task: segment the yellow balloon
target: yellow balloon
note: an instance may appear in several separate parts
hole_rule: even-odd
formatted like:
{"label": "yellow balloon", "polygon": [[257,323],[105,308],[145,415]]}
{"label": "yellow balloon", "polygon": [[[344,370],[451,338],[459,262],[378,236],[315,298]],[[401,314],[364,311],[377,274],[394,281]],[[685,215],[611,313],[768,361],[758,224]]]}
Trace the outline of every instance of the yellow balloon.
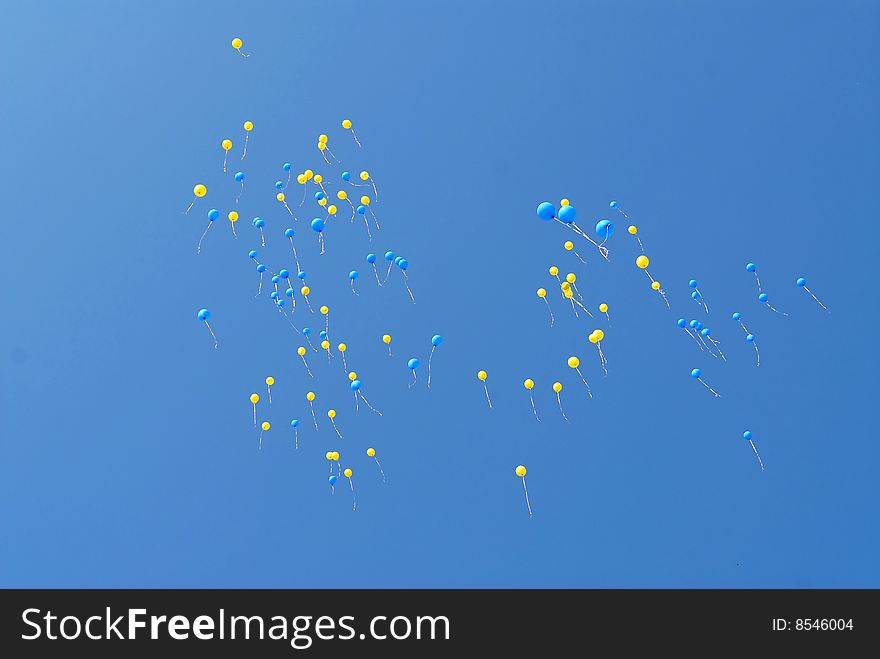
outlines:
{"label": "yellow balloon", "polygon": [[196,197],[203,197],[207,194],[207,189],[205,185],[201,184],[194,185],[193,191]]}
{"label": "yellow balloon", "polygon": [[638,231],[637,227],[634,225],[632,225],[628,227],[628,231],[631,235],[635,235],[639,232]]}
{"label": "yellow balloon", "polygon": [[568,273],[566,276],[566,281],[572,284],[576,283],[576,275],[573,273]]}
{"label": "yellow balloon", "polygon": [[598,339],[596,336],[595,331],[588,336],[589,341],[594,344],[598,343]]}
{"label": "yellow balloon", "polygon": [[242,40],[241,39],[236,37],[232,40],[231,44],[233,48],[237,50],[241,48],[243,44]]}
{"label": "yellow balloon", "polygon": [[320,313],[326,315],[329,313],[329,307],[325,305],[324,305],[320,307]]}
{"label": "yellow balloon", "polygon": [[303,286],[301,289],[301,294],[304,296],[308,296],[310,293],[310,288],[307,286]]}
{"label": "yellow balloon", "polygon": [[334,419],[336,416],[336,411],[333,409],[329,409],[327,413],[327,414],[330,419]]}
{"label": "yellow balloon", "polygon": [[270,428],[270,423],[265,421],[261,424],[262,431],[268,431]]}
{"label": "yellow balloon", "polygon": [[326,143],[322,142],[318,142],[317,146],[319,150],[324,151],[327,147]]}
{"label": "yellow balloon", "polygon": [[385,344],[390,344],[392,340],[392,336],[388,334],[384,334],[386,335],[383,335],[382,339]]}
{"label": "yellow balloon", "polygon": [[252,122],[250,121],[245,121],[243,125],[245,131],[249,131],[248,132],[252,130],[254,126]]}
{"label": "yellow balloon", "polygon": [[487,372],[483,370],[480,370],[477,374],[478,379],[482,381],[486,381],[487,377]]}
{"label": "yellow balloon", "polygon": [[257,404],[259,401],[259,395],[253,392],[250,396],[250,402],[253,404]]}
{"label": "yellow balloon", "polygon": [[275,382],[274,377],[270,376],[268,377],[267,377],[265,381],[268,386],[270,386],[274,385]]}
{"label": "yellow balloon", "polygon": [[565,281],[561,283],[561,287],[563,291],[567,291],[571,290],[571,284],[567,281]]}
{"label": "yellow balloon", "polygon": [[356,372],[353,371],[348,374],[349,381],[353,381],[357,379],[357,375]]}
{"label": "yellow balloon", "polygon": [[543,288],[538,288],[536,294],[541,298],[545,298],[546,294],[546,290]]}
{"label": "yellow balloon", "polygon": [[325,340],[322,341],[321,344],[322,349],[326,350],[329,349],[330,345],[329,341],[325,339]]}
{"label": "yellow balloon", "polygon": [[321,134],[320,136],[319,134],[318,141],[321,143],[326,143],[328,140],[328,136],[325,134]]}
{"label": "yellow balloon", "polygon": [[304,174],[307,180],[311,180],[313,178],[314,174],[313,170],[309,169],[305,170]]}
{"label": "yellow balloon", "polygon": [[335,451],[331,453],[334,461],[338,461],[340,456],[339,452]]}
{"label": "yellow balloon", "polygon": [[661,286],[660,285],[659,281],[654,281],[651,286],[653,290],[658,291],[659,291]]}
{"label": "yellow balloon", "polygon": [[594,332],[595,338],[596,336],[597,341],[600,341],[604,339],[604,331],[600,329],[596,329]]}
{"label": "yellow balloon", "polygon": [[284,202],[286,198],[285,194],[283,192],[279,192],[278,194],[277,192],[276,199],[280,202]]}
{"label": "yellow balloon", "polygon": [[299,348],[298,346],[297,353],[298,355],[303,356],[306,354],[306,350],[304,346],[300,346]]}
{"label": "yellow balloon", "polygon": [[329,215],[335,215],[337,212],[337,207],[334,205],[330,205],[327,209]]}
{"label": "yellow balloon", "polygon": [[551,266],[549,269],[549,274],[552,276],[557,276],[558,274],[558,268],[555,266]]}
{"label": "yellow balloon", "polygon": [[361,180],[366,181],[370,178],[368,172],[366,171],[361,171],[359,177],[360,175]]}
{"label": "yellow balloon", "polygon": [[231,149],[233,145],[232,141],[228,139],[224,139],[221,143],[222,148],[226,151],[232,150]]}
{"label": "yellow balloon", "polygon": [[327,201],[326,198],[323,198],[318,201],[319,205],[323,207],[327,205]]}
{"label": "yellow balloon", "polygon": [[574,369],[578,367],[580,362],[578,357],[574,356],[572,356],[568,358],[567,363],[570,368]]}
{"label": "yellow balloon", "polygon": [[352,122],[348,119],[344,119],[342,122],[342,127],[345,129],[350,129],[352,126]]}
{"label": "yellow balloon", "polygon": [[648,257],[644,255],[637,256],[636,263],[637,267],[644,269],[648,267],[649,261]]}
{"label": "yellow balloon", "polygon": [[564,288],[566,289],[563,289],[564,296],[568,299],[572,299],[574,295],[573,291],[569,288]]}
{"label": "yellow balloon", "polygon": [[609,308],[607,304],[605,303],[601,303],[598,308],[599,308],[599,311],[606,314]]}
{"label": "yellow balloon", "polygon": [[310,391],[306,393],[306,396],[307,400],[311,402],[315,400],[316,396],[314,392]]}
{"label": "yellow balloon", "polygon": [[303,174],[299,174],[298,176],[297,174],[297,182],[300,184],[304,184],[308,181],[307,177]]}
{"label": "yellow balloon", "polygon": [[376,454],[376,452],[374,448],[371,447],[367,449],[366,454],[370,457],[374,457]]}
{"label": "yellow balloon", "polygon": [[569,199],[565,198],[563,198],[560,202],[560,206],[562,206],[562,207],[570,205],[570,203]]}
{"label": "yellow balloon", "polygon": [[330,451],[329,451],[325,453],[325,455],[326,459],[332,461],[333,457],[333,453]]}
{"label": "yellow balloon", "polygon": [[564,248],[568,251],[569,251],[573,250],[574,244],[570,241],[566,241],[564,244]]}
{"label": "yellow balloon", "polygon": [[340,353],[344,353],[347,349],[347,345],[345,343],[342,343],[338,344],[337,348]]}
{"label": "yellow balloon", "polygon": [[361,205],[368,206],[370,203],[370,198],[365,195],[360,198]]}
{"label": "yellow balloon", "polygon": [[350,468],[346,468],[343,473],[345,476],[346,477],[350,479],[352,477],[353,473],[353,472]]}
{"label": "yellow balloon", "polygon": [[339,200],[343,200],[347,199],[347,194],[345,191],[341,190],[337,192],[337,197]]}
{"label": "yellow balloon", "polygon": [[554,392],[558,393],[562,391],[562,387],[563,388],[561,383],[557,381],[553,383],[552,387]]}
{"label": "yellow balloon", "polygon": [[526,379],[523,384],[526,389],[531,391],[534,387],[534,381],[531,379]]}
{"label": "yellow balloon", "polygon": [[230,211],[228,214],[228,220],[232,222],[236,222],[239,218],[239,214],[235,211]]}
{"label": "yellow balloon", "polygon": [[525,477],[527,472],[526,466],[520,465],[516,467],[515,472],[518,477]]}

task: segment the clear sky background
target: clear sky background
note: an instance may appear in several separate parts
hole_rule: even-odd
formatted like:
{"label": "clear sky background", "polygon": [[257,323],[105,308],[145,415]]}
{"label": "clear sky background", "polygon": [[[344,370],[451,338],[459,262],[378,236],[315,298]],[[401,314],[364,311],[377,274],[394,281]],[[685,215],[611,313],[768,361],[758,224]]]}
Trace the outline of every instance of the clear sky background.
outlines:
{"label": "clear sky background", "polygon": [[[821,2],[274,2],[5,2],[0,77],[3,280],[0,355],[0,586],[461,587],[880,587],[876,432],[878,179],[878,8],[875,2]],[[325,174],[335,192],[341,169],[325,167],[314,145],[320,132],[351,171],[370,170],[380,189],[374,243],[343,212],[328,226],[325,256],[304,223],[318,214],[313,201],[298,211],[297,246],[317,303],[330,305],[332,342],[345,341],[369,401],[384,413],[357,412],[340,363],[310,353],[311,381],[294,352],[300,341],[258,289],[248,250],[256,246],[271,269],[292,266],[283,230],[291,221],[273,196],[284,160]],[[562,248],[564,228],[535,219],[536,204],[569,196],[586,228],[605,216],[616,222],[609,264],[580,240],[585,266]],[[613,321],[576,319],[558,296],[546,268],[573,271],[591,309],[607,301]],[[607,202],[616,198],[640,229],[652,268],[674,305],[670,312],[633,264],[638,248]],[[379,290],[363,257],[390,249],[407,257],[416,306],[407,296],[398,272]],[[208,233],[201,256],[194,250],[209,208],[233,209],[238,168],[247,174],[235,241],[224,218]],[[721,342],[729,363],[705,355],[674,323],[681,316],[703,319]],[[274,424],[259,452],[247,396],[274,375],[273,406],[260,403],[260,416]],[[353,470],[358,510],[344,482],[331,496],[324,453],[335,448]],[[753,261],[782,318],[759,303],[746,261]],[[597,326],[606,331],[607,379],[586,336]],[[730,314],[739,310],[761,346],[761,367]],[[578,354],[596,395],[591,401],[565,359]],[[423,386],[432,334],[446,338],[434,358],[432,389]],[[525,464],[535,518],[529,519],[515,465]],[[521,380],[533,377],[541,424],[535,421]],[[558,322],[551,330],[536,287],[545,285]],[[220,350],[194,315],[210,307]],[[488,410],[475,372],[486,368],[495,409]],[[800,275],[829,307],[827,315],[793,282]],[[709,317],[688,297],[693,276],[709,304]],[[209,195],[183,216],[196,182],[208,184]],[[316,390],[319,433],[308,422],[307,389]],[[420,356],[419,386],[408,389],[407,358]],[[696,366],[723,397],[716,400],[688,374]],[[223,176],[220,140],[234,140],[230,173]],[[561,420],[550,385],[558,378],[570,424]],[[742,431],[751,430],[768,470],[762,473]],[[255,122],[246,160],[240,162],[244,120]],[[266,219],[268,247],[259,249],[254,215]],[[320,319],[299,306],[294,321],[320,329]],[[340,441],[325,422],[329,406],[337,408]],[[298,452],[288,425],[292,417],[303,419]],[[363,452],[375,445],[389,482]],[[349,270],[360,270],[358,298],[348,289]],[[352,118],[363,149],[338,124]],[[384,331],[395,336],[392,360],[379,340]],[[247,61],[229,47],[234,35],[244,39]]]}

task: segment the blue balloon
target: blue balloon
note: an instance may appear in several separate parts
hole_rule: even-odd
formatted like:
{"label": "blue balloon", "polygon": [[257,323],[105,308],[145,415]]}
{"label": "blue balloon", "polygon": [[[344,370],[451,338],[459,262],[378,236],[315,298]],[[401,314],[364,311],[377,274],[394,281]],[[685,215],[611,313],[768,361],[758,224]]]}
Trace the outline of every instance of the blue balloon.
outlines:
{"label": "blue balloon", "polygon": [[264,264],[258,264],[256,268],[259,273],[261,273],[265,272],[267,268],[266,267]]}
{"label": "blue balloon", "polygon": [[325,198],[326,195],[321,191],[319,191],[314,194],[316,200],[319,201]]}
{"label": "blue balloon", "polygon": [[316,232],[321,233],[325,227],[325,223],[323,219],[319,218],[314,218],[311,222],[311,228]]}
{"label": "blue balloon", "polygon": [[298,272],[297,276],[299,279],[304,281],[307,275],[306,276],[306,272],[301,270],[301,271]]}
{"label": "blue balloon", "polygon": [[754,342],[756,337],[752,334],[747,334],[745,338],[746,341],[751,343]]}
{"label": "blue balloon", "polygon": [[402,257],[400,256],[396,256],[394,259],[393,263],[396,265],[399,265],[399,263],[402,259]]}
{"label": "blue balloon", "polygon": [[699,293],[696,290],[692,292],[691,296],[693,300],[698,301],[701,297]]}
{"label": "blue balloon", "polygon": [[249,258],[254,259],[256,259],[257,255],[257,251],[255,250],[251,250],[248,254]]}
{"label": "blue balloon", "polygon": [[597,235],[604,240],[611,237],[614,232],[614,226],[611,221],[606,219],[602,219],[596,224],[595,231]]}
{"label": "blue balloon", "polygon": [[751,431],[744,431],[743,436],[744,440],[749,441],[752,439],[752,435]]}
{"label": "blue balloon", "polygon": [[285,292],[285,295],[288,297],[292,298],[295,292],[294,289],[290,288],[287,288]]}
{"label": "blue balloon", "polygon": [[761,293],[758,297],[759,301],[763,302],[767,302],[769,298],[769,296],[765,293]]}
{"label": "blue balloon", "polygon": [[394,252],[392,251],[387,251],[384,256],[385,259],[390,262],[394,260],[395,256]]}
{"label": "blue balloon", "polygon": [[692,288],[696,289],[697,287],[697,280],[695,279],[691,279],[688,283],[688,285]]}
{"label": "blue balloon", "polygon": [[348,171],[344,171],[341,176],[344,181],[350,181],[350,177],[351,177],[350,173]]}
{"label": "blue balloon", "polygon": [[351,382],[350,386],[353,391],[359,391],[361,388],[361,383],[359,380],[355,380]]}
{"label": "blue balloon", "polygon": [[432,346],[437,347],[441,345],[443,341],[443,337],[440,335],[434,335],[431,340]]}
{"label": "blue balloon", "polygon": [[302,334],[307,337],[310,336],[311,332],[310,328],[308,327],[304,327],[302,330]]}
{"label": "blue balloon", "polygon": [[206,321],[210,318],[211,314],[211,312],[207,309],[202,308],[204,309],[199,310],[199,311],[197,315],[199,320]]}
{"label": "blue balloon", "polygon": [[366,206],[362,205],[358,205],[356,209],[357,214],[365,215],[366,210]]}
{"label": "blue balloon", "polygon": [[416,370],[420,365],[420,361],[416,358],[413,358],[409,360],[407,364],[408,368],[412,370]]}
{"label": "blue balloon", "polygon": [[701,330],[705,327],[704,326],[701,321],[697,321],[697,326],[695,327],[699,330]]}
{"label": "blue balloon", "polygon": [[408,261],[405,259],[401,258],[399,262],[398,263],[398,267],[403,271],[407,270],[408,266]]}
{"label": "blue balloon", "polygon": [[278,294],[276,291],[272,291],[270,295],[270,296],[273,300],[277,300],[278,296]]}
{"label": "blue balloon", "polygon": [[371,253],[367,255],[366,259],[368,263],[373,264],[376,262],[376,255],[373,253]]}
{"label": "blue balloon", "polygon": [[290,238],[294,237],[295,233],[293,228],[287,228],[284,233],[286,237]]}
{"label": "blue balloon", "polygon": [[300,421],[297,419],[293,419],[291,422],[291,426],[295,428],[296,428],[300,425]]}
{"label": "blue balloon", "polygon": [[280,269],[279,276],[284,279],[289,279],[290,274],[288,270],[284,269]]}
{"label": "blue balloon", "polygon": [[558,212],[558,219],[567,224],[572,224],[576,219],[576,210],[572,205],[568,205],[560,208]]}
{"label": "blue balloon", "polygon": [[210,222],[212,222],[218,219],[220,214],[218,209],[210,209],[207,214],[207,216]]}
{"label": "blue balloon", "polygon": [[285,185],[284,181],[278,180],[275,182],[275,186],[279,191],[284,189]]}
{"label": "blue balloon", "polygon": [[801,287],[805,287],[807,282],[805,278],[801,277],[796,280],[796,286]]}
{"label": "blue balloon", "polygon": [[698,321],[694,320],[691,320],[689,324],[692,329],[696,329],[698,325]]}
{"label": "blue balloon", "polygon": [[234,176],[234,177],[237,182],[241,182],[245,180],[245,176],[244,172],[237,172]]}
{"label": "blue balloon", "polygon": [[756,272],[756,265],[750,262],[745,265],[747,271],[752,273]]}
{"label": "blue balloon", "polygon": [[284,306],[284,300],[279,298],[277,298],[275,302],[276,302],[276,305],[280,308]]}
{"label": "blue balloon", "polygon": [[678,320],[677,323],[680,328],[686,328],[686,326],[687,324],[685,319],[682,318]]}
{"label": "blue balloon", "polygon": [[732,315],[732,320],[737,321],[739,321],[741,318],[741,313],[737,312],[734,312]]}
{"label": "blue balloon", "polygon": [[703,336],[707,336],[707,337],[711,335],[711,330],[708,328],[704,328],[700,331]]}
{"label": "blue balloon", "polygon": [[352,281],[357,279],[359,275],[358,271],[354,270],[353,270],[349,273],[349,277]]}
{"label": "blue balloon", "polygon": [[325,330],[321,330],[319,333],[319,337],[323,340],[327,338],[327,333]]}
{"label": "blue balloon", "polygon": [[282,169],[287,172],[291,171],[292,167],[292,163],[286,162],[282,165]]}
{"label": "blue balloon", "polygon": [[549,221],[553,220],[556,215],[556,210],[554,206],[549,202],[541,202],[537,207],[537,215],[541,220],[545,221]]}
{"label": "blue balloon", "polygon": [[609,205],[610,207],[610,208],[614,209],[618,208],[618,202],[615,201],[611,201]]}
{"label": "blue balloon", "polygon": [[700,369],[693,369],[691,372],[691,376],[695,379],[697,379],[701,378],[702,373]]}
{"label": "blue balloon", "polygon": [[337,479],[338,480],[336,475],[333,475],[329,476],[328,481],[331,486],[333,486],[337,483]]}
{"label": "blue balloon", "polygon": [[253,220],[253,225],[257,228],[261,228],[265,226],[265,223],[263,219],[259,217],[255,217]]}
{"label": "blue balloon", "polygon": [[280,283],[280,278],[278,275],[274,275],[271,280],[272,284],[276,284]]}

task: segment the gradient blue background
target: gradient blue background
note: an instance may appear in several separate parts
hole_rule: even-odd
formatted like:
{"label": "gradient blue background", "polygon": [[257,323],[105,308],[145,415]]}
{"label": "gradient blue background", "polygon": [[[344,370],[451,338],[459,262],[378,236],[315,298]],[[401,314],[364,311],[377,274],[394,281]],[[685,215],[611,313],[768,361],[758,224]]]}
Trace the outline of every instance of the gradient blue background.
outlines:
{"label": "gradient blue background", "polygon": [[[878,6],[872,2],[785,2],[415,3],[295,2],[5,3],[1,49],[3,312],[0,335],[0,586],[186,586],[773,587],[880,586],[876,433],[878,177]],[[417,305],[410,304],[398,276],[378,290],[363,258],[370,247],[361,225],[350,226],[344,212],[327,233],[328,254],[320,259],[312,235],[297,238],[316,302],[331,305],[333,343],[342,339],[381,418],[355,410],[340,364],[310,357],[317,381],[309,383],[295,354],[296,338],[264,298],[255,301],[256,275],[245,253],[258,242],[250,217],[266,217],[270,267],[290,265],[282,231],[289,223],[271,187],[284,160],[334,176],[313,147],[320,132],[352,171],[368,168],[380,187],[378,250],[406,254]],[[586,226],[605,216],[617,222],[609,264],[584,247],[587,267],[562,250],[563,229],[536,221],[535,204],[570,196]],[[237,242],[221,219],[195,255],[207,208],[232,209],[236,185],[221,173],[220,139],[231,136],[239,155],[245,119],[254,121]],[[534,289],[551,284],[547,266],[573,270],[591,307],[607,300],[614,323],[577,321],[551,293],[558,322],[552,331]],[[673,322],[701,315],[688,296],[690,277],[698,278],[730,363],[707,358]],[[674,308],[669,312],[634,266],[635,244],[606,204],[617,198],[635,222]],[[247,396],[271,373],[277,380],[264,450],[259,453]],[[348,489],[327,490],[324,452],[336,448],[354,471],[359,507],[353,515]],[[757,302],[747,260],[756,261],[772,302],[792,315],[777,317]],[[586,334],[605,326],[609,376],[604,379]],[[762,350],[761,368],[729,314],[742,311]],[[430,392],[423,383],[430,335],[444,334]],[[579,353],[595,391],[592,401],[564,362]],[[514,466],[526,463],[535,517],[529,520]],[[321,432],[309,428],[305,389],[318,391]],[[571,425],[561,422],[549,385],[560,378]],[[521,381],[532,376],[543,423],[535,423]],[[211,309],[220,351],[194,315],[202,305]],[[833,312],[825,315],[793,281],[802,275]],[[488,411],[474,372],[485,367],[496,409]],[[363,449],[376,446],[390,481],[384,486]],[[210,194],[184,217],[194,183],[206,182]],[[410,356],[422,357],[419,388],[407,389]],[[695,366],[724,397],[716,400],[688,375]],[[763,474],[741,432],[750,428],[768,469]],[[358,151],[338,122],[351,116],[365,149]],[[322,416],[332,404],[345,439],[335,439]],[[297,453],[287,424],[293,415],[304,420]],[[253,56],[244,61],[228,44],[237,34]],[[360,297],[351,296],[346,273],[359,269]],[[396,356],[389,360],[378,337],[392,332]]]}

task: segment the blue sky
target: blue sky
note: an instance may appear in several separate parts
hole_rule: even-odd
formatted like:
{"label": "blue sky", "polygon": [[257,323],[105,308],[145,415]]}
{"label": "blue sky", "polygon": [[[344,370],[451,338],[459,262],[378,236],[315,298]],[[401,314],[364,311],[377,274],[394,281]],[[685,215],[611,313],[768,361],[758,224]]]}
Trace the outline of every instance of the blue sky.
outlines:
{"label": "blue sky", "polygon": [[[0,586],[362,587],[878,587],[876,392],[876,277],[878,145],[877,7],[868,2],[725,2],[373,3],[19,3],[7,5],[0,67],[4,198],[0,401]],[[335,191],[341,169],[325,167],[314,145],[319,132],[351,170],[369,169],[380,188],[373,244],[343,213],[329,225],[324,257],[302,219],[297,225],[297,245],[317,303],[331,307],[331,339],[349,344],[348,359],[382,417],[355,408],[341,365],[310,353],[311,382],[294,352],[300,342],[264,297],[254,299],[258,279],[246,252],[256,246],[270,268],[290,267],[286,214],[273,197],[283,161],[324,173]],[[586,266],[562,249],[564,229],[535,219],[536,203],[570,197],[585,228],[606,216],[616,222],[609,263],[579,242]],[[224,219],[210,230],[201,255],[194,253],[208,208],[233,209],[236,186],[221,168],[223,137],[235,141],[231,168],[247,174],[236,241]],[[573,272],[590,307],[608,302],[613,324],[574,318],[556,295],[549,265]],[[673,303],[669,312],[632,263],[638,249],[607,203],[616,198],[639,227],[652,267]],[[389,249],[406,256],[417,305],[411,304],[397,274],[377,289],[363,256]],[[674,323],[679,316],[702,319],[722,342],[728,364],[704,355]],[[259,405],[273,427],[259,452],[247,396],[274,375],[273,406]],[[329,493],[324,452],[335,448],[354,472],[358,512],[346,488]],[[754,260],[781,318],[759,304],[745,262]],[[762,349],[761,368],[729,313],[740,310]],[[597,326],[606,331],[607,379],[586,336]],[[514,466],[526,464],[534,518],[529,520]],[[434,358],[432,389],[423,386],[431,336],[446,339]],[[591,401],[565,359],[578,354],[595,396]],[[310,429],[304,392],[316,390],[320,432]],[[552,329],[534,290],[546,286],[558,321]],[[712,311],[708,317],[688,298],[695,277]],[[210,307],[220,351],[194,315]],[[184,217],[195,182],[208,184],[209,195]],[[724,397],[715,399],[688,376],[695,366]],[[570,424],[561,419],[549,384],[559,379]],[[259,214],[267,223],[267,248],[260,248],[250,219]],[[475,372],[487,369],[494,410],[488,410]],[[741,433],[750,428],[767,468],[763,474]],[[793,281],[800,275],[829,307],[827,315]],[[246,161],[239,161],[244,120],[255,122]],[[408,388],[407,358],[420,357],[419,387]],[[333,405],[344,440],[330,433],[323,414]],[[536,380],[537,424],[521,381]],[[388,484],[363,452],[376,446]],[[362,151],[338,124],[353,119]],[[358,298],[347,287],[350,269],[360,270]],[[233,36],[244,38],[247,61],[228,46]],[[304,419],[296,452],[288,423]],[[394,359],[389,359],[379,337],[394,335]],[[299,307],[296,325],[321,323]]]}

